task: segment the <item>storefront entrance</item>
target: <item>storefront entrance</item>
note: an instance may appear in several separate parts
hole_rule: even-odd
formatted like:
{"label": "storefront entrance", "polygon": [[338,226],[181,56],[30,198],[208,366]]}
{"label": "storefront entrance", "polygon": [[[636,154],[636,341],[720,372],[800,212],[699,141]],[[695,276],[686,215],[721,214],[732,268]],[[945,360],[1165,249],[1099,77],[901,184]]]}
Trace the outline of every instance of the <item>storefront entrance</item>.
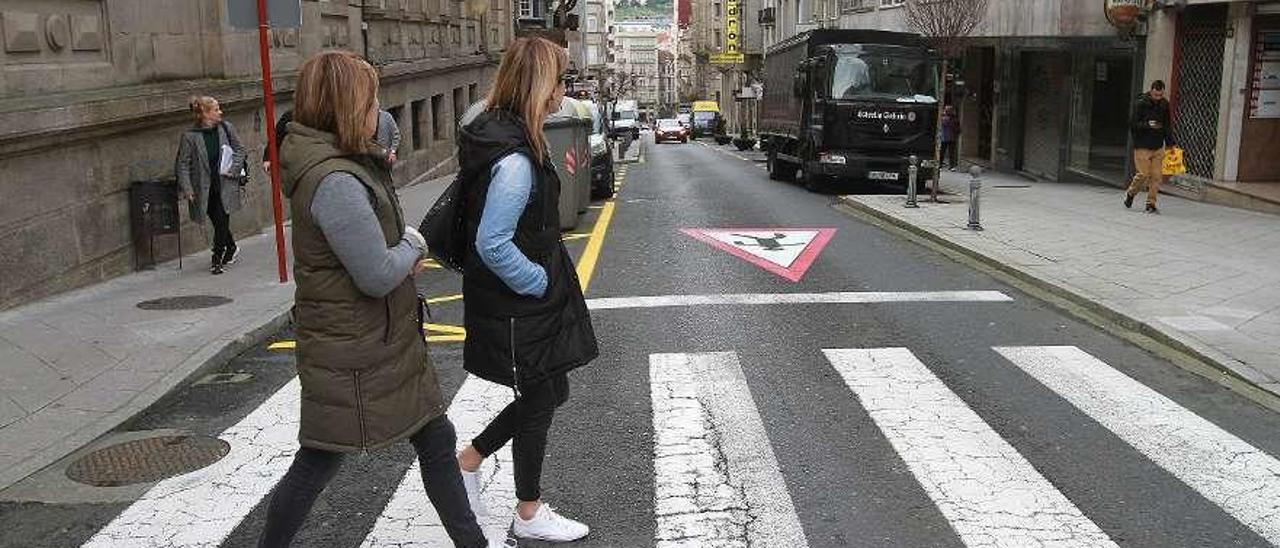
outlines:
{"label": "storefront entrance", "polygon": [[1127,149],[1129,134],[1128,120],[1131,106],[1136,98],[1134,83],[1134,63],[1132,53],[1112,54],[1078,53],[1074,57],[1068,168],[1083,175],[1117,184],[1125,181],[1129,167],[1129,156]]}
{"label": "storefront entrance", "polygon": [[1061,149],[1064,131],[1063,124],[1066,119],[1064,108],[1068,103],[1069,55],[1062,52],[1024,52],[1022,59],[1022,87],[1025,91],[1025,101],[1023,115],[1023,138],[1018,169],[1036,177],[1054,181],[1058,180],[1061,163]]}

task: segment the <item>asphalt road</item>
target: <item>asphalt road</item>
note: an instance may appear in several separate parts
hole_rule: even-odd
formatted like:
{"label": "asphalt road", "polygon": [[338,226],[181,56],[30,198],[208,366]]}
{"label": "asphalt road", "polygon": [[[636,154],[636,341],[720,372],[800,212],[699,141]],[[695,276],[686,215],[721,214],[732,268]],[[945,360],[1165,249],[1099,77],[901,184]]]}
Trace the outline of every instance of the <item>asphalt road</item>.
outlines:
{"label": "asphalt road", "polygon": [[[593,227],[602,244],[588,290],[603,355],[571,376],[573,395],[555,419],[544,481],[545,498],[559,510],[594,527],[583,547],[704,546],[781,547],[900,546],[1265,546],[1280,543],[1280,417],[969,267],[834,209],[832,198],[768,179],[757,157],[702,143],[656,145],[646,140],[644,162],[630,165],[615,203],[591,209],[567,243],[581,258]],[[294,378],[289,350],[263,348],[241,355],[222,372],[251,374],[240,382],[184,386],[120,431],[172,429],[238,440],[233,434],[263,416],[246,443],[231,447],[236,466],[212,466],[180,480],[103,490],[60,480],[63,464],[43,473],[43,489],[1,493],[0,546],[252,546],[261,529],[268,493],[288,463],[294,430],[282,399]],[[420,493],[399,489],[414,460],[406,445],[351,458],[319,501],[298,540],[298,546],[442,546]],[[434,270],[420,281],[424,293],[435,298],[432,354],[459,431],[472,429],[511,395],[465,377],[450,326],[461,326],[460,279]],[[511,481],[499,470],[490,477],[493,500],[502,502]],[[509,511],[495,503],[493,521],[500,525]]]}

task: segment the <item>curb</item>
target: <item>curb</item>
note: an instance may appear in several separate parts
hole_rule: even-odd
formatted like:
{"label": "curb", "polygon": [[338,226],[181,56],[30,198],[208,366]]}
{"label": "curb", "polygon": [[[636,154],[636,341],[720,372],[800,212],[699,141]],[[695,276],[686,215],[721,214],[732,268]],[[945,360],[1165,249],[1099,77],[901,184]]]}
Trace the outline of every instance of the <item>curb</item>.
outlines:
{"label": "curb", "polygon": [[0,492],[43,470],[114,430],[131,423],[153,405],[180,387],[211,370],[224,366],[241,353],[259,345],[275,333],[289,324],[292,299],[284,310],[269,312],[266,319],[257,326],[239,334],[220,337],[210,342],[178,364],[163,377],[142,390],[128,403],[73,432],[26,461],[4,471],[0,476]]}
{"label": "curb", "polygon": [[836,205],[854,215],[871,218],[881,224],[910,234],[946,251],[977,262],[983,266],[1016,281],[1015,285],[1026,286],[1045,293],[1063,302],[1045,299],[1049,303],[1069,313],[1123,337],[1143,348],[1168,359],[1179,367],[1223,386],[1270,410],[1280,412],[1280,395],[1264,388],[1233,370],[1222,358],[1200,349],[1141,320],[1062,286],[1045,280],[1003,263],[987,255],[954,242],[931,231],[842,195]]}

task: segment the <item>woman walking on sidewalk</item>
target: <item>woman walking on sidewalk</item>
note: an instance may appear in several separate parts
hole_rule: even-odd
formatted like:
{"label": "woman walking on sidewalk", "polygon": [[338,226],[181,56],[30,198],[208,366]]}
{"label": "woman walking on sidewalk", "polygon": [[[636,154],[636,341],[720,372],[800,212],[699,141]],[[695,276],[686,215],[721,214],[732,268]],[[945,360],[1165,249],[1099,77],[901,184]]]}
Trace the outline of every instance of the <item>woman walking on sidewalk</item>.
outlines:
{"label": "woman walking on sidewalk", "polygon": [[424,237],[405,223],[387,163],[373,140],[378,118],[378,77],[373,67],[352,53],[332,51],[314,55],[301,69],[295,94],[296,112],[282,150],[281,167],[293,221],[292,244],[296,282],[297,371],[302,385],[300,450],[272,496],[260,547],[289,546],[323,488],[336,475],[345,453],[378,449],[407,438],[416,450],[426,491],[452,541],[459,547],[477,548],[489,545],[471,510],[454,454],[456,437],[445,411],[434,368],[427,355],[423,330],[423,309],[412,280],[425,247]]}
{"label": "woman walking on sidewalk", "polygon": [[478,470],[482,461],[511,440],[513,447],[513,471],[518,501],[512,529],[517,537],[558,542],[574,541],[589,534],[588,526],[559,515],[541,500],[540,482],[548,432],[556,410],[569,396],[568,372],[593,360],[599,353],[591,321],[572,261],[561,241],[557,203],[561,189],[542,129],[546,117],[561,108],[567,59],[563,49],[542,38],[520,38],[508,46],[487,99],[487,109],[460,131],[459,150],[464,188],[466,238],[471,247],[464,264],[465,325],[468,335],[464,350],[465,370],[482,378],[513,387],[515,398],[459,455],[472,506],[479,513],[486,512],[478,496]]}
{"label": "woman walking on sidewalk", "polygon": [[246,153],[232,124],[224,120],[218,101],[212,97],[202,96],[190,99],[189,107],[195,120],[194,125],[183,134],[178,150],[175,171],[182,198],[191,205],[191,219],[200,224],[205,214],[210,219],[213,229],[211,274],[222,274],[225,267],[235,262],[238,252],[230,226],[230,214],[240,210],[242,203],[242,187],[247,180],[245,176]]}

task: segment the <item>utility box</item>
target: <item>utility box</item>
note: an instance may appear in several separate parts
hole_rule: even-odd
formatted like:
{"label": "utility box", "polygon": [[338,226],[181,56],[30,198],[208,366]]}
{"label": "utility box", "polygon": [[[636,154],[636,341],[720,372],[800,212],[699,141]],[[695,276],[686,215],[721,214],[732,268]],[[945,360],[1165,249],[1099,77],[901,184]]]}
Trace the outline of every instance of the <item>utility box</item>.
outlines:
{"label": "utility box", "polygon": [[175,179],[158,179],[160,180],[137,181],[132,182],[129,189],[130,217],[136,269],[141,270],[154,268],[155,264],[154,242],[157,235],[178,235],[178,255],[180,269],[182,255],[178,198],[178,186]]}

